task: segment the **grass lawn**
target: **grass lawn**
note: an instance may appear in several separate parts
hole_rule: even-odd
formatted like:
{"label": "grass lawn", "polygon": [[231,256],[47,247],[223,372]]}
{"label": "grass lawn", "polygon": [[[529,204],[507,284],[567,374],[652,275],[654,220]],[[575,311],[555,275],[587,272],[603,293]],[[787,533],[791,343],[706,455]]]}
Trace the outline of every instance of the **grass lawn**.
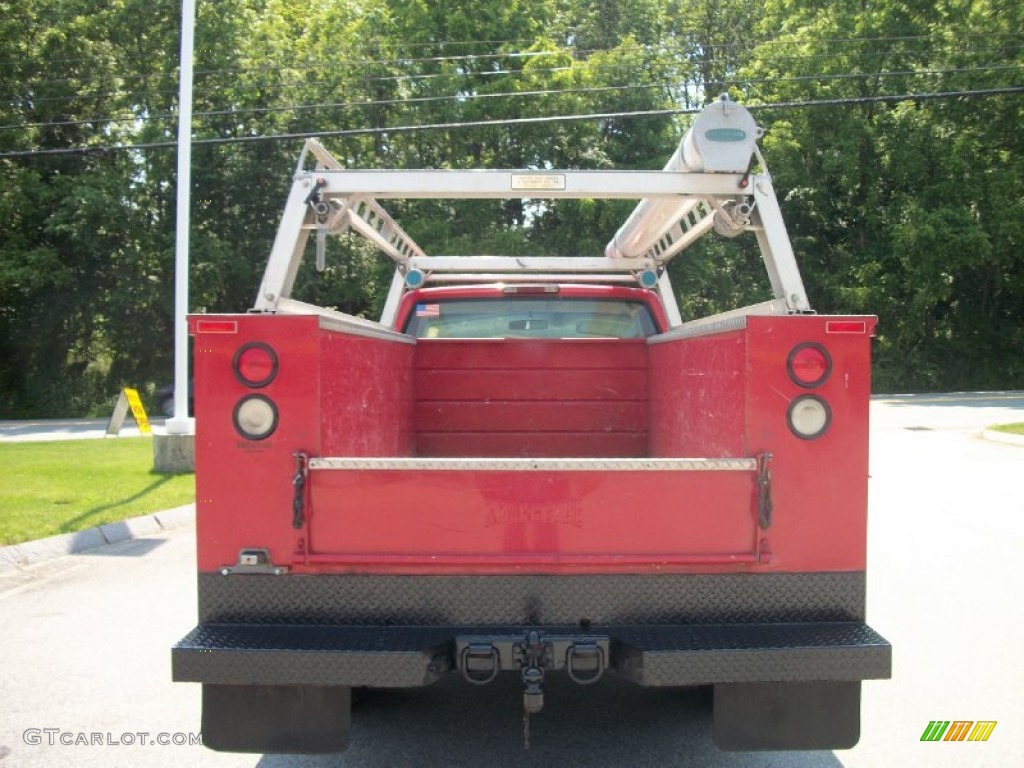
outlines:
{"label": "grass lawn", "polygon": [[1024,435],[1024,423],[1014,423],[1010,424],[992,426],[988,429],[995,431],[1018,435]]}
{"label": "grass lawn", "polygon": [[194,475],[166,475],[153,472],[152,437],[96,439],[0,444],[0,464],[3,468],[3,481],[0,485],[0,546],[17,543],[62,533],[68,533],[192,503],[195,495]]}

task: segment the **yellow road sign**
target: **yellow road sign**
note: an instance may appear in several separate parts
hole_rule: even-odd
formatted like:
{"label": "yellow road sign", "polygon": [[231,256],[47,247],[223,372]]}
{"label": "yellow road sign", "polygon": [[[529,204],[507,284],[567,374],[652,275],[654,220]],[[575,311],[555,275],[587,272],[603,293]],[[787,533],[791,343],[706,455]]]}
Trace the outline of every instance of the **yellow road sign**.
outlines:
{"label": "yellow road sign", "polygon": [[141,433],[147,435],[152,433],[151,427],[137,390],[130,388],[123,388],[120,394],[106,431],[107,435],[118,435],[129,410],[131,411]]}

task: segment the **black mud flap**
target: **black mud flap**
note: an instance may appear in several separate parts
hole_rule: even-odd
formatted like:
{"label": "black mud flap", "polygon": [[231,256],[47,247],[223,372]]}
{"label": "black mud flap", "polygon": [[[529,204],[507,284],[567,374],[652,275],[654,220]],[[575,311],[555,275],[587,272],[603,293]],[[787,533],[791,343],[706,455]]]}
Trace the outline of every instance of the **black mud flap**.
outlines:
{"label": "black mud flap", "polygon": [[238,685],[202,684],[202,736],[204,746],[219,751],[233,752],[306,754],[345,752],[349,743],[351,700],[350,687],[303,685]]}
{"label": "black mud flap", "polygon": [[715,684],[714,689],[713,740],[720,749],[733,751],[750,750],[828,750],[852,748],[859,741],[861,684],[858,680],[838,682],[784,682]]}

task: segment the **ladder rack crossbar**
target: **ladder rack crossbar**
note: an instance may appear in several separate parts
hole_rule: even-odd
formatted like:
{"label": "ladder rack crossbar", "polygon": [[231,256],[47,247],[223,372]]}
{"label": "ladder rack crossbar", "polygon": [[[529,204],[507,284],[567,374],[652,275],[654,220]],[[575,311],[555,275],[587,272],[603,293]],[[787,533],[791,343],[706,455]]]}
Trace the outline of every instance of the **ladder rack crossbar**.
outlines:
{"label": "ladder rack crossbar", "polygon": [[[530,273],[528,277],[529,281],[540,282],[569,283],[613,283],[636,284],[637,278],[630,274],[625,274],[621,273]],[[426,275],[425,282],[444,283],[462,282],[469,283],[494,282],[523,282],[525,277],[523,272],[501,273],[475,273],[442,272]]]}
{"label": "ladder rack crossbar", "polygon": [[327,170],[306,171],[295,178],[301,183],[323,180],[320,193],[327,198],[361,197],[377,199],[586,199],[617,199],[715,197],[730,199],[745,193],[741,184],[747,178],[746,174],[663,171],[592,171],[558,170],[542,174],[560,179],[559,186],[526,188],[514,181],[524,172],[511,170]]}
{"label": "ladder rack crossbar", "polygon": [[457,272],[462,273],[490,273],[494,272],[529,273],[561,272],[576,275],[587,273],[595,274],[608,273],[634,273],[648,269],[656,270],[662,263],[655,259],[631,259],[575,256],[563,257],[468,256],[427,256],[410,258],[408,267],[428,273]]}

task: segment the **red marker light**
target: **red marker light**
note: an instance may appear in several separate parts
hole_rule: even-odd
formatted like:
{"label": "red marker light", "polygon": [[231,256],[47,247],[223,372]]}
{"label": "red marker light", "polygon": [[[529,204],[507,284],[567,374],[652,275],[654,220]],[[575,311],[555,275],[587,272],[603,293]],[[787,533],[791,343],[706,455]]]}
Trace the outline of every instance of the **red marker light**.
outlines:
{"label": "red marker light", "polygon": [[237,321],[231,320],[221,320],[199,319],[196,324],[196,333],[203,333],[235,334],[238,330],[238,325]]}
{"label": "red marker light", "polygon": [[827,321],[826,326],[826,333],[831,334],[863,334],[867,333],[867,323],[864,321],[840,321]]}
{"label": "red marker light", "polygon": [[787,363],[789,374],[794,383],[806,388],[818,387],[825,382],[831,373],[832,363],[830,356],[822,345],[812,342],[806,342],[796,346],[790,353]]}
{"label": "red marker light", "polygon": [[268,385],[276,376],[278,369],[278,362],[276,354],[270,346],[261,342],[253,342],[242,346],[235,354],[233,365],[237,378],[246,386],[256,388]]}

